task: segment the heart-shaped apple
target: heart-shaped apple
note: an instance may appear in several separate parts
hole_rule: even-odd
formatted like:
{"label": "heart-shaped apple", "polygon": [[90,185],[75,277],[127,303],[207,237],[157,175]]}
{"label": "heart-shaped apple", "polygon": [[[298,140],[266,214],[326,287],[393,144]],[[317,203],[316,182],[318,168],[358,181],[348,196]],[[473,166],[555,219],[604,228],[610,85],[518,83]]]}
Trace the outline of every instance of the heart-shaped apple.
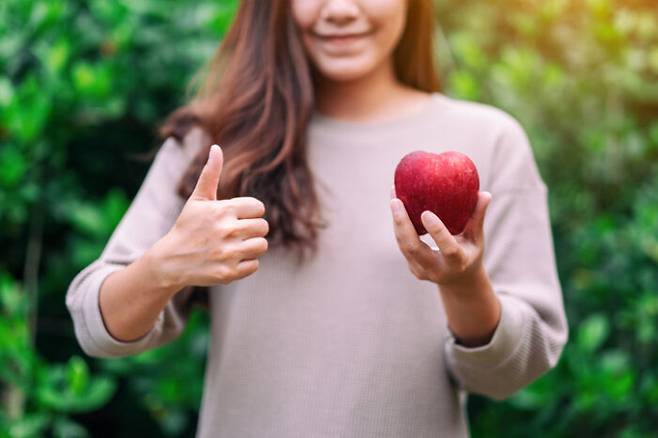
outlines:
{"label": "heart-shaped apple", "polygon": [[422,212],[429,210],[436,214],[444,223],[452,235],[456,235],[462,232],[473,213],[477,203],[479,188],[479,177],[475,164],[467,155],[454,151],[449,151],[438,154],[422,151],[415,151],[404,156],[396,167],[394,179],[396,196],[402,201],[418,234],[423,236],[427,231],[420,220]]}

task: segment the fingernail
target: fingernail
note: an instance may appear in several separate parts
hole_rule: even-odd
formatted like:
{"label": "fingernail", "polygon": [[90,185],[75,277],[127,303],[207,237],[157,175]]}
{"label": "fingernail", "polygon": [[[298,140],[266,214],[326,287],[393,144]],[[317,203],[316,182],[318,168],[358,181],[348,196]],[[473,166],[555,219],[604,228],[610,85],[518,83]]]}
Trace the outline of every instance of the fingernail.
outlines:
{"label": "fingernail", "polygon": [[427,224],[431,227],[435,227],[439,225],[439,221],[437,217],[433,212],[429,211],[426,211],[422,214],[425,216],[425,220]]}
{"label": "fingernail", "polygon": [[399,200],[395,199],[392,202],[392,206],[393,212],[396,218],[399,218],[402,213],[402,210],[401,205]]}

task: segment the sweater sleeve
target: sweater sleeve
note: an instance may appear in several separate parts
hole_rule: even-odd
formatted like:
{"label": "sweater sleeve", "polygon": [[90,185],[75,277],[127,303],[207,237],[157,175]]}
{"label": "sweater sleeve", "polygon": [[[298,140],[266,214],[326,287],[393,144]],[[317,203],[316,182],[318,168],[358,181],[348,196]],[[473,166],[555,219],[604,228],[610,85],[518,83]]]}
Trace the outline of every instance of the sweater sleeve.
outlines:
{"label": "sweater sleeve", "polygon": [[474,348],[468,348],[458,344],[453,336],[449,335],[445,345],[446,359],[451,376],[466,390],[500,400],[508,397],[540,376],[556,365],[569,335],[555,260],[547,199],[547,189],[540,176],[525,132],[516,120],[506,114],[501,133],[497,138],[489,187],[493,197],[485,221],[485,242],[484,264],[501,305],[501,318],[492,338],[487,345]]}
{"label": "sweater sleeve", "polygon": [[194,157],[198,142],[191,141],[189,133],[184,145],[172,138],[166,140],[155,157],[138,192],[99,257],[75,276],[67,289],[66,304],[73,320],[76,337],[85,354],[96,357],[113,357],[133,355],[162,344],[178,336],[183,331],[188,311],[188,304],[193,288],[187,287],[178,292],[167,304],[158,317],[152,329],[140,339],[127,342],[116,339],[107,331],[99,305],[99,291],[105,279],[112,273],[122,269],[138,258],[168,231],[173,225],[185,202],[176,192],[176,187],[187,166]]}

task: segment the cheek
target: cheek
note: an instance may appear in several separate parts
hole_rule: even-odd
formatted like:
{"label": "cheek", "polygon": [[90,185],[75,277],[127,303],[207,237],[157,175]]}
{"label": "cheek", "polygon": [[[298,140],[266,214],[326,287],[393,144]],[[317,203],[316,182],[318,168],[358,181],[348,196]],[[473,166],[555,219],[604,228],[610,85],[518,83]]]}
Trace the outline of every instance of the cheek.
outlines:
{"label": "cheek", "polygon": [[290,5],[292,17],[297,27],[302,31],[309,30],[319,15],[321,2],[318,0],[291,0]]}
{"label": "cheek", "polygon": [[314,24],[320,15],[321,0],[291,0],[290,3],[292,18],[297,29],[303,47],[308,56],[312,59],[317,58],[316,50],[314,46],[314,41],[310,34]]}
{"label": "cheek", "polygon": [[376,44],[378,51],[385,55],[389,55],[393,50],[399,41],[403,33],[406,21],[407,5],[407,0],[364,0],[364,8],[366,8],[373,22],[377,25],[378,29],[376,40]]}

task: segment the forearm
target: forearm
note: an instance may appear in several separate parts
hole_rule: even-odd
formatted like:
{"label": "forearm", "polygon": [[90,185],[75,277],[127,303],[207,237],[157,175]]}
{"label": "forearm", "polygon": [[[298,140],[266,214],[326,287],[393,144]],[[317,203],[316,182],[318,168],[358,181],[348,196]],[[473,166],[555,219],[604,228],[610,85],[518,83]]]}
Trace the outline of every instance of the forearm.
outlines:
{"label": "forearm", "polygon": [[102,284],[100,291],[99,301],[102,317],[107,329],[113,337],[121,341],[127,342],[136,340],[142,337],[150,331],[161,312],[169,301],[182,287],[168,285],[159,280],[157,272],[157,266],[151,253],[148,252],[125,268],[109,275]]}
{"label": "forearm", "polygon": [[439,286],[439,293],[442,299],[447,317],[449,328],[460,343],[466,347],[475,347],[487,344],[493,335],[500,319],[501,310],[499,302],[494,292],[485,270],[483,268],[466,280]]}

